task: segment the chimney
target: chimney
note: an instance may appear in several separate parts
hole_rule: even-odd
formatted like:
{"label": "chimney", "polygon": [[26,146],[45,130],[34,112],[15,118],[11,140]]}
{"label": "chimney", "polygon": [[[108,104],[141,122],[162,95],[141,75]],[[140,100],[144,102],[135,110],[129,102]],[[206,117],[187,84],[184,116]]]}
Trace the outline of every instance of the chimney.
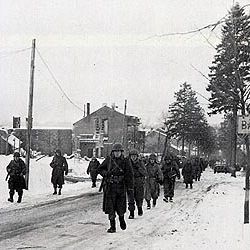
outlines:
{"label": "chimney", "polygon": [[87,103],[87,117],[90,113],[90,103]]}

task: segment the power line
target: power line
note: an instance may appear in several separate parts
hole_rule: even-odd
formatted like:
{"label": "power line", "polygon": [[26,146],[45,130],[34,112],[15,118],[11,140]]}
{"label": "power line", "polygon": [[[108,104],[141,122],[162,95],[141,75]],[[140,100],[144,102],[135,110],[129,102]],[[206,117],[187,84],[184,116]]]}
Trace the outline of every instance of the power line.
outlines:
{"label": "power line", "polygon": [[47,69],[53,79],[58,87],[62,93],[70,103],[78,109],[83,112],[83,109],[73,102],[65,92],[62,88],[59,82],[56,78],[52,71],[46,62],[37,48],[36,49],[38,54],[41,60]]}
{"label": "power line", "polygon": [[20,53],[26,51],[30,50],[32,48],[30,47],[28,48],[21,49],[10,51],[0,51],[0,53],[7,53],[4,55],[0,56],[0,58],[8,57],[9,56]]}

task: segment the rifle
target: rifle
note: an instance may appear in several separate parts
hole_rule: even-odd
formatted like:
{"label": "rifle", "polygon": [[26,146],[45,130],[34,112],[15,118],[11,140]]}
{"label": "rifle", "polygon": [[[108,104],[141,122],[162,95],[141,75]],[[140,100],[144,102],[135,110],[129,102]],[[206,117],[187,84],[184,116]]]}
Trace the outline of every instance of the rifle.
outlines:
{"label": "rifle", "polygon": [[103,188],[104,184],[104,178],[102,178],[101,184],[99,188],[99,192],[101,192]]}
{"label": "rifle", "polygon": [[103,176],[101,184],[99,188],[99,192],[101,192],[105,183],[107,178],[108,178],[107,175],[111,175],[109,174],[112,173],[112,171],[118,167],[120,169],[118,165],[116,164],[115,163],[115,168],[111,170],[111,159],[112,161],[111,157],[112,156],[110,156],[108,164],[108,169],[107,174],[104,178]]}
{"label": "rifle", "polygon": [[5,179],[5,181],[7,181],[9,176],[9,173],[7,173],[7,175]]}

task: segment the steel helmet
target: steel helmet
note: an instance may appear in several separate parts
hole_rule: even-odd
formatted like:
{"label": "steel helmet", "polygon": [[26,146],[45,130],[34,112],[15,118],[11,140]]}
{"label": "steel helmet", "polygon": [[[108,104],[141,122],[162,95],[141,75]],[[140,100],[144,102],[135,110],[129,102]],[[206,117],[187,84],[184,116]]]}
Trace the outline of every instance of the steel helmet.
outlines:
{"label": "steel helmet", "polygon": [[60,149],[56,149],[55,153],[57,153],[61,155],[61,150]]}
{"label": "steel helmet", "polygon": [[20,153],[18,152],[14,152],[13,156],[16,157],[20,157]]}
{"label": "steel helmet", "polygon": [[112,151],[124,151],[122,144],[118,143],[115,143],[112,148]]}
{"label": "steel helmet", "polygon": [[139,156],[139,154],[138,150],[134,149],[132,149],[129,153],[129,155],[135,155]]}
{"label": "steel helmet", "polygon": [[156,159],[157,157],[156,156],[153,152],[151,155],[150,153],[149,159],[157,160]]}

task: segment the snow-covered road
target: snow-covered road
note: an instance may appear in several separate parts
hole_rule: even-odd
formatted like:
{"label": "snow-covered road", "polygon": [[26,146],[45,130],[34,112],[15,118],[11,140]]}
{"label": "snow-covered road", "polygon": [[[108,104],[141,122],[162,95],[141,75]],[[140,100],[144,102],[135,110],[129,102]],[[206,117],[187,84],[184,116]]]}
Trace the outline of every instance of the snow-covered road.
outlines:
{"label": "snow-covered road", "polygon": [[156,207],[149,210],[144,209],[144,215],[133,220],[127,220],[128,227],[126,231],[120,231],[119,226],[116,234],[105,233],[108,226],[107,216],[101,212],[102,195],[98,193],[89,193],[47,202],[33,206],[14,210],[3,210],[0,214],[1,219],[0,232],[0,249],[173,249],[193,249],[205,250],[211,249],[215,250],[220,249],[235,250],[250,249],[249,241],[242,223],[244,194],[243,190],[244,180],[240,173],[236,179],[224,174],[213,174],[209,168],[203,175],[201,182],[196,182],[193,189],[186,189],[181,181],[177,183],[174,203],[165,203],[162,199],[162,193]]}

